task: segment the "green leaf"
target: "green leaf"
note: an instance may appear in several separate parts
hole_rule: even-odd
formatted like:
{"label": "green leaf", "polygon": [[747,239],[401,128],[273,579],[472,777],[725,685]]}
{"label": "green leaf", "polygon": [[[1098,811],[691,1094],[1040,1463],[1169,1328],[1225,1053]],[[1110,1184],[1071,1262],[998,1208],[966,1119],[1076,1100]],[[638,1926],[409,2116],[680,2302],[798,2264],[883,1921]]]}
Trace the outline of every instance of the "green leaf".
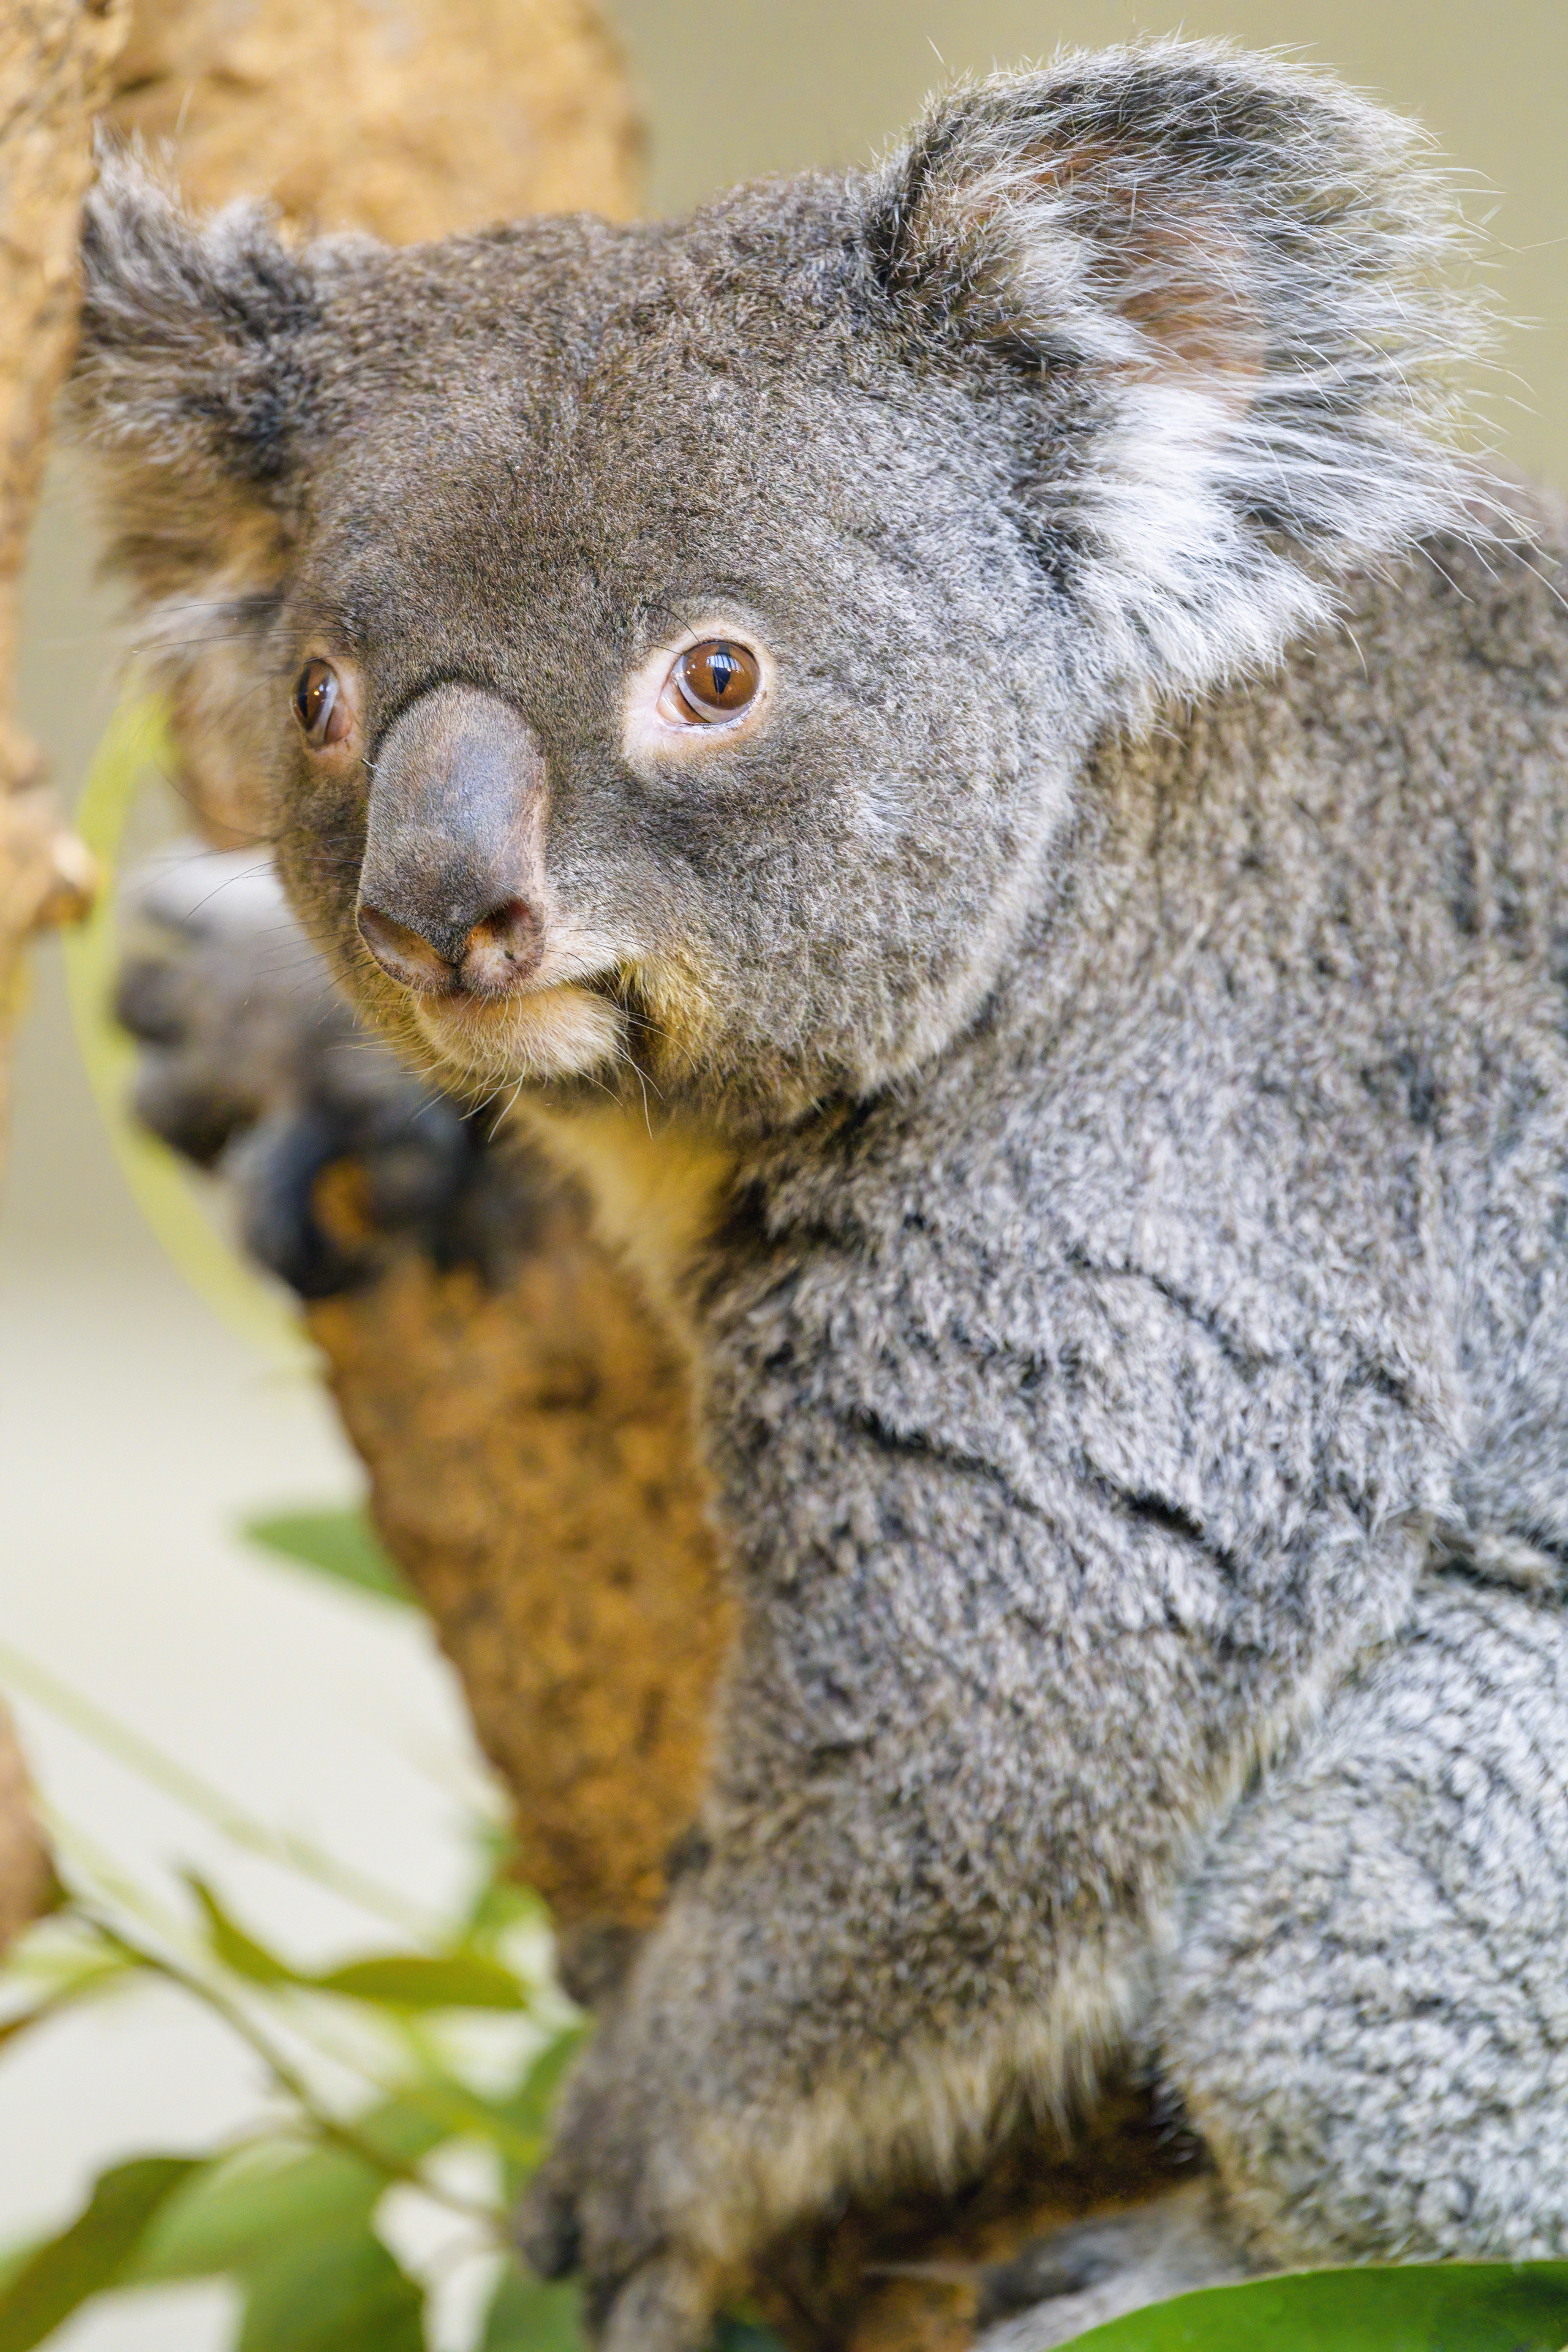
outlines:
{"label": "green leaf", "polygon": [[565,2075],[579,2053],[586,2036],[586,2027],[574,2027],[563,2033],[538,2053],[518,2089],[505,2104],[510,2121],[521,2127],[538,2129],[548,2122]]}
{"label": "green leaf", "polygon": [[37,2252],[38,2242],[36,2237],[6,2245],[0,2252],[0,2300],[11,2284]]}
{"label": "green leaf", "polygon": [[[124,2275],[123,2284],[141,2286],[209,2276],[231,2277],[245,2301],[238,2352],[423,2352],[422,2294],[374,2233],[374,2216],[388,2184],[384,2171],[347,2151],[330,2147],[284,2154],[275,2143],[249,2149],[198,2179],[162,2214]],[[415,2161],[447,2136],[443,2128],[394,2100],[355,2118],[355,2128],[400,2164]]]}
{"label": "green leaf", "polygon": [[246,1979],[267,1986],[302,1981],[292,1969],[237,1924],[206,1883],[195,1874],[186,1872],[184,1878],[205,1913],[212,1951],[223,1965]]}
{"label": "green leaf", "polygon": [[48,2336],[88,2299],[119,2283],[159,2213],[179,2189],[202,2168],[205,2159],[167,2157],[135,2159],[101,2174],[86,2208],[69,2227],[37,2250],[0,2293],[0,2352],[27,2352]]}
{"label": "green leaf", "polygon": [[584,2352],[585,2341],[582,2327],[580,2290],[574,2284],[548,2284],[528,2278],[515,2264],[509,2264],[501,2276],[488,2314],[478,2352]]}
{"label": "green leaf", "polygon": [[307,2232],[275,2244],[265,2257],[247,2265],[240,2277],[247,2291],[246,2313],[236,2352],[425,2352],[422,2293],[366,2224],[363,2229]]}
{"label": "green leaf", "polygon": [[240,1532],[246,1539],[292,1562],[389,1600],[411,1604],[416,1598],[398,1568],[375,1538],[361,1509],[292,1510],[250,1517],[242,1523]]}
{"label": "green leaf", "polygon": [[503,2179],[507,2197],[514,2198],[543,2155],[546,2127],[563,2079],[584,2040],[585,2028],[574,2028],[540,2051],[518,2088],[507,2097],[493,2102],[501,2130],[496,2137],[503,2161]]}
{"label": "green leaf", "polygon": [[[386,2172],[339,2147],[300,2147],[273,2140],[253,2145],[199,2176],[159,2217],[127,2273],[132,2283],[143,2284],[248,2272],[278,2245],[311,2234],[368,2231],[376,2206],[387,2185]],[[398,2166],[414,2165],[454,2133],[452,2121],[413,2102],[389,2098],[353,2118],[356,2134]]]}
{"label": "green leaf", "polygon": [[310,1983],[314,1989],[389,2007],[418,2010],[468,2009],[525,2011],[530,2004],[527,1990],[517,1977],[499,1963],[476,1955],[431,1956],[412,1954],[369,1958],[300,1981]]}
{"label": "green leaf", "polygon": [[317,1973],[296,1969],[239,1926],[211,1888],[195,1874],[186,1874],[186,1880],[205,1913],[211,1949],[224,1965],[247,1980],[271,1987],[286,1985],[395,2009],[426,2011],[458,2009],[522,2011],[530,2006],[529,1990],[510,1969],[483,1955],[402,1953],[372,1956]]}
{"label": "green leaf", "polygon": [[1292,2352],[1561,2352],[1568,2339],[1568,2262],[1515,2266],[1477,2263],[1331,2271],[1296,2274],[1192,2294],[1098,2328],[1077,2339],[1082,2352],[1258,2352],[1258,2347],[1277,2345]]}

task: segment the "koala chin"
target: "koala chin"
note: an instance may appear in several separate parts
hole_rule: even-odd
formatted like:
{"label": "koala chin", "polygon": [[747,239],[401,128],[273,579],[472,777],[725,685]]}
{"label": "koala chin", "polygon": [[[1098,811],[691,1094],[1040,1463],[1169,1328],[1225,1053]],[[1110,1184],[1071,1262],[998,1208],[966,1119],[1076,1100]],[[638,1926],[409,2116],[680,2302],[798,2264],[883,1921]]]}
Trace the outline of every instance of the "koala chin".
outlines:
{"label": "koala chin", "polygon": [[1171,42],[1078,56],[946,93],[875,169],[744,187],[673,225],[543,218],[403,251],[356,239],[287,247],[256,207],[196,223],[134,162],[110,158],[89,209],[77,416],[97,457],[116,559],[209,715],[226,693],[291,900],[356,1001],[423,1065],[510,1097],[590,1173],[604,1210],[687,1335],[740,1620],[702,1821],[667,1909],[572,2082],[523,2231],[540,2269],[584,2273],[595,2344],[617,2352],[700,2352],[718,2299],[773,2235],[860,2188],[957,2177],[1026,2104],[1070,2122],[1108,2067],[1146,2067],[1203,2137],[1213,2170],[1005,2339],[1041,2347],[1175,2284],[1279,2263],[1568,2255],[1568,1630],[1559,1569],[1568,1555],[1568,628],[1556,509],[1479,478],[1458,454],[1464,363],[1485,344],[1449,183],[1413,129],[1296,66]]}

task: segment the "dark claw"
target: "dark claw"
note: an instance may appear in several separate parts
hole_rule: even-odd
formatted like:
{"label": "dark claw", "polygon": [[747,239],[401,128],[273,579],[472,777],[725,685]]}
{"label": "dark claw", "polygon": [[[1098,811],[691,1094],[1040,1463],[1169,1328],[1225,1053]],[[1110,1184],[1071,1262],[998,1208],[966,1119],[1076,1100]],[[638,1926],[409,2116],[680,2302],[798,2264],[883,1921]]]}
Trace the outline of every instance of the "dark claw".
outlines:
{"label": "dark claw", "polygon": [[556,1969],[563,1990],[580,2008],[599,2012],[621,1992],[644,1939],[642,1932],[616,1921],[586,1921],[562,1932],[558,1946]]}
{"label": "dark claw", "polygon": [[539,2278],[550,2283],[572,2275],[581,2266],[582,2235],[574,2201],[536,2183],[527,2193],[517,2218],[516,2241],[526,2262]]}
{"label": "dark claw", "polygon": [[322,1299],[374,1281],[397,1248],[421,1251],[440,1269],[473,1264],[489,1279],[503,1277],[518,1252],[533,1246],[548,1187],[540,1166],[520,1151],[492,1149],[489,1129],[402,1068],[388,1050],[363,1034],[288,910],[265,861],[194,850],[158,860],[129,892],[144,937],[124,965],[116,995],[117,1014],[142,1047],[133,1093],[134,1113],[152,1131],[201,1168],[217,1168],[237,1193],[240,1231],[252,1255],[306,1299]]}
{"label": "dark claw", "polygon": [[1121,2268],[1125,2258],[1120,2248],[1117,2226],[1091,2222],[1070,2225],[1036,2242],[1008,2262],[984,2269],[975,2322],[983,2328],[1058,2297],[1081,2292],[1101,2283]]}
{"label": "dark claw", "polygon": [[174,1048],[183,1044],[188,1022],[179,971],[166,959],[148,954],[131,957],[120,970],[113,998],[114,1018],[142,1045]]}

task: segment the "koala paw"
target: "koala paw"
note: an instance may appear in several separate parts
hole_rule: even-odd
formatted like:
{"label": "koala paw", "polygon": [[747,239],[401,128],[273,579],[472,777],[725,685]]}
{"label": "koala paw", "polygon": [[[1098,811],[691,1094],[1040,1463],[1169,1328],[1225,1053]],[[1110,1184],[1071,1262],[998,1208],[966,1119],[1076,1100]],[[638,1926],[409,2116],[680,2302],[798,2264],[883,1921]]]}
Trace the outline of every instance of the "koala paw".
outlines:
{"label": "koala paw", "polygon": [[1049,2236],[987,2273],[980,2300],[977,2352],[1047,2352],[1126,2314],[1203,2287],[1229,2284],[1251,2274],[1251,2268],[1226,2221],[1216,2183],[1205,2176],[1150,2204],[1071,2225]]}
{"label": "koala paw", "polygon": [[699,2185],[688,2158],[695,2137],[683,2120],[673,2085],[660,2086],[658,2070],[617,2060],[614,2021],[586,2055],[568,2087],[552,2153],[531,2187],[519,2217],[518,2242],[533,2270],[549,2280],[577,2272],[583,2278],[590,2339],[598,2352],[705,2352],[710,2340],[723,2268],[715,2253],[726,2221],[723,2192],[715,2181]]}
{"label": "koala paw", "polygon": [[138,937],[121,969],[115,1010],[141,1048],[132,1104],[140,1121],[186,1157],[216,1171],[233,1194],[247,1251],[307,1300],[328,1297],[375,1278],[392,1247],[421,1249],[438,1265],[473,1263],[492,1271],[529,1224],[531,1176],[522,1158],[491,1150],[489,1128],[400,1066],[388,1049],[360,1029],[321,959],[289,913],[268,862],[253,855],[216,853],[186,845],[150,862],[133,880],[126,900]]}

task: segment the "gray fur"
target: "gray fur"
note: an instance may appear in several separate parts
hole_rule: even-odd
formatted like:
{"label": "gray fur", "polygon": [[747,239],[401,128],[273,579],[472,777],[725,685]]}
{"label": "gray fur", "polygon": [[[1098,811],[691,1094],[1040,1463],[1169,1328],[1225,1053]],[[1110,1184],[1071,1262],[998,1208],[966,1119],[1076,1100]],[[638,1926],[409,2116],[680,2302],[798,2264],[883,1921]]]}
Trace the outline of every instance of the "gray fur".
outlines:
{"label": "gray fur", "polygon": [[[608,2352],[696,2352],[716,2293],[765,2238],[852,2185],[955,2171],[1022,2099],[1065,2113],[1132,2046],[1188,2101],[1219,2168],[1207,2276],[1255,2263],[1427,2253],[1568,2252],[1568,2087],[1561,2065],[1568,1633],[1554,1573],[1568,1547],[1568,1087],[1562,910],[1568,864],[1568,626],[1551,579],[1561,526],[1525,500],[1476,548],[1437,365],[1469,338],[1468,310],[1435,273],[1454,236],[1450,200],[1404,127],[1299,70],[1196,45],[1082,57],[952,95],[879,172],[748,189],[675,227],[546,222],[401,255],[339,244],[274,262],[253,220],[200,234],[121,168],[94,215],[81,404],[106,450],[122,554],[149,594],[249,599],[256,688],[275,694],[278,850],[294,901],[364,1005],[427,1057],[444,1033],[362,952],[353,915],[374,807],[365,764],[314,766],[288,730],[288,684],[310,647],[354,666],[369,766],[403,713],[454,682],[505,702],[543,750],[517,820],[542,847],[550,921],[594,942],[603,1058],[572,1078],[518,1032],[447,1054],[488,1087],[521,1083],[565,1150],[618,1097],[659,1149],[715,1158],[717,1213],[670,1282],[698,1353],[706,1438],[745,1624],[722,1706],[712,1791],[666,1917],[576,2077],[525,2239],[542,2267],[584,2266]],[[770,649],[779,684],[760,724],[671,770],[623,749],[623,682],[683,625],[713,615]],[[230,519],[210,531],[178,484],[192,463]]]}

